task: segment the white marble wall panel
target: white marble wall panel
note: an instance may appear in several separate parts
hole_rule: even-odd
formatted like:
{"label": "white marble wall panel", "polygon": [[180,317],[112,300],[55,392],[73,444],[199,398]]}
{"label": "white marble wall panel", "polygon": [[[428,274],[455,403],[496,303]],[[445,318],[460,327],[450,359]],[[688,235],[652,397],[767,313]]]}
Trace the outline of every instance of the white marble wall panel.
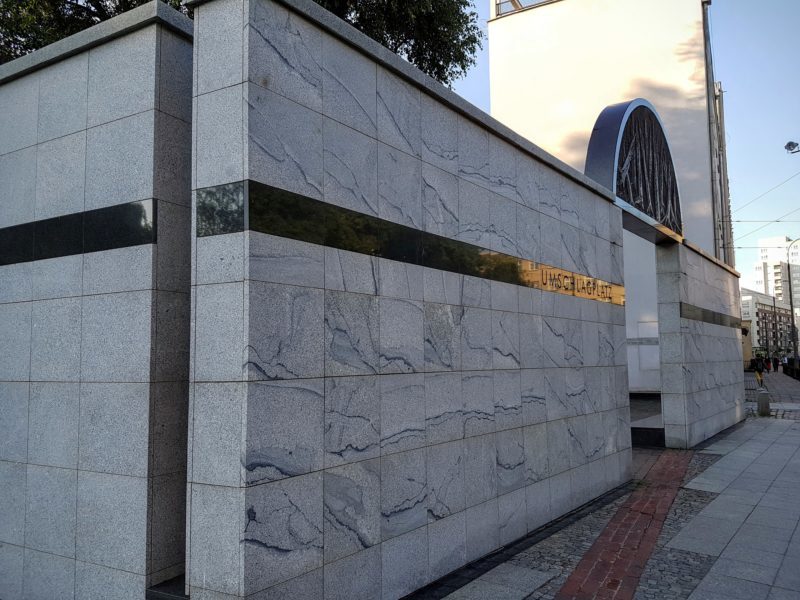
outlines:
{"label": "white marble wall panel", "polygon": [[[189,591],[198,597],[289,596],[295,594],[397,598],[533,530],[627,479],[629,459],[627,380],[613,327],[624,324],[623,308],[249,231],[195,239],[193,342],[194,409],[190,437]],[[210,40],[201,59],[196,58],[195,188],[231,183],[237,177],[292,191],[343,208],[516,256],[613,279],[613,244],[621,244],[621,217],[611,203],[521,150],[484,124],[454,109],[420,84],[292,6],[268,0],[213,0],[196,7],[196,36]],[[245,24],[243,39],[232,29],[240,16]],[[208,97],[226,94],[225,103]]]}

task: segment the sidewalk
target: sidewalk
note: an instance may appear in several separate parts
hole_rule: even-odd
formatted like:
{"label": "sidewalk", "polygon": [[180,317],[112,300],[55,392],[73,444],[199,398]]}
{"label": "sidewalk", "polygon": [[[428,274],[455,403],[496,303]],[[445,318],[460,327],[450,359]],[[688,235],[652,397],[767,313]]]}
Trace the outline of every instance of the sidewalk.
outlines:
{"label": "sidewalk", "polygon": [[[764,383],[771,396],[771,416],[784,419],[800,420],[800,382],[780,372],[776,373],[765,374]],[[745,406],[748,416],[755,416],[757,411],[756,402],[756,392],[757,386],[754,373],[745,373],[746,402]]]}
{"label": "sidewalk", "polygon": [[[509,600],[609,598],[647,600],[800,600],[800,421],[754,417],[713,438],[705,447],[691,451],[634,450],[635,483],[616,491],[509,548],[484,559],[417,593],[414,598],[460,600],[485,599]],[[781,374],[770,374],[767,381],[773,394],[786,404],[800,406],[800,383]]]}

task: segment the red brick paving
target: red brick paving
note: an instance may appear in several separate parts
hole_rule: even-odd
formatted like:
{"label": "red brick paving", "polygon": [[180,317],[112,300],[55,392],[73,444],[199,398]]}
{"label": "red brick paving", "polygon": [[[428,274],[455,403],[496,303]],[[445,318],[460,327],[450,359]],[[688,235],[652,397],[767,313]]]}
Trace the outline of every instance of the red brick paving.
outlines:
{"label": "red brick paving", "polygon": [[618,510],[556,595],[556,600],[588,600],[595,599],[632,600],[645,566],[653,551],[664,522],[683,479],[692,456],[692,451],[665,450],[657,459],[641,484]]}

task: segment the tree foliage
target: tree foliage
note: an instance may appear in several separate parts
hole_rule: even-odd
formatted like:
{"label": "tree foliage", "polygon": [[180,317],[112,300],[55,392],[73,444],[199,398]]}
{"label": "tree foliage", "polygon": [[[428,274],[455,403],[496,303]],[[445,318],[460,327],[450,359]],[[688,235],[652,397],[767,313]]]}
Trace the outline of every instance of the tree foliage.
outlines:
{"label": "tree foliage", "polygon": [[[425,73],[447,85],[463,75],[474,64],[476,51],[481,48],[482,36],[477,14],[472,10],[471,0],[315,0],[320,4],[380,43],[402,56]],[[147,2],[149,0],[0,0],[0,63],[19,57]],[[181,9],[181,0],[166,0],[169,5]]]}
{"label": "tree foliage", "polygon": [[464,75],[475,62],[475,54],[482,46],[482,32],[478,25],[478,16],[472,9],[471,0],[314,0],[324,7],[396,53],[402,56],[421,70],[446,85]]}
{"label": "tree foliage", "polygon": [[[150,0],[0,0],[0,63],[6,62],[52,43],[147,2]],[[181,0],[165,0],[174,7],[180,8]]]}

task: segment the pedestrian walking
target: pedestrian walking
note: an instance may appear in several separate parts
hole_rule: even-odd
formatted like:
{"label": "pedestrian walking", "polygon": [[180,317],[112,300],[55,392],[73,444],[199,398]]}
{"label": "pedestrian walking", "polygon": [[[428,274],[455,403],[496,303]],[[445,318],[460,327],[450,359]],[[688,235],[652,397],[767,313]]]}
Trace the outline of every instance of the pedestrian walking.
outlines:
{"label": "pedestrian walking", "polygon": [[763,361],[764,363],[764,371],[768,374],[770,373],[771,369],[771,361],[769,357],[764,357]]}
{"label": "pedestrian walking", "polygon": [[776,355],[772,358],[772,362],[773,370],[777,373],[778,373],[779,365],[779,359]]}
{"label": "pedestrian walking", "polygon": [[759,388],[763,387],[763,374],[765,366],[763,357],[759,356],[755,359],[755,372],[757,383]]}

